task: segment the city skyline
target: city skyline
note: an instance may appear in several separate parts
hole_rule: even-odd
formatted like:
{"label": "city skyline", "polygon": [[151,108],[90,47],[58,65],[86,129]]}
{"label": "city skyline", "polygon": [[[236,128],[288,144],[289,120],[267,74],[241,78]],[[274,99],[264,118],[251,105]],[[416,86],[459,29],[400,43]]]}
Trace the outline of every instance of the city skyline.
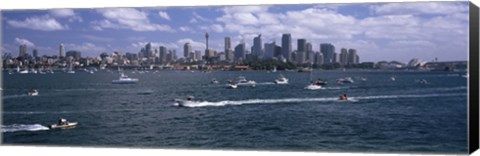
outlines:
{"label": "city skyline", "polygon": [[225,37],[231,37],[231,50],[244,40],[246,50],[252,52],[253,38],[262,33],[262,48],[264,43],[276,42],[281,47],[282,35],[287,33],[291,34],[292,50],[297,50],[297,39],[304,38],[311,44],[314,51],[320,51],[320,44],[329,43],[335,46],[335,52],[339,54],[341,48],[354,48],[363,61],[399,60],[406,63],[413,58],[417,58],[429,61],[435,58],[442,60],[467,60],[468,2],[422,2],[420,3],[388,3],[354,4],[283,5],[261,6],[208,7],[138,8],[82,9],[76,9],[13,11],[2,11],[3,47],[2,51],[18,56],[19,44],[26,44],[28,48],[27,53],[32,53],[33,49],[37,49],[39,55],[58,55],[58,46],[63,42],[65,51],[76,50],[82,52],[82,56],[97,56],[103,52],[112,53],[113,51],[137,53],[147,44],[151,42],[152,49],[158,49],[161,45],[176,52],[177,56],[184,56],[184,44],[188,42],[192,47],[192,51],[205,50],[205,32],[209,33],[209,46],[218,52],[225,51]]}

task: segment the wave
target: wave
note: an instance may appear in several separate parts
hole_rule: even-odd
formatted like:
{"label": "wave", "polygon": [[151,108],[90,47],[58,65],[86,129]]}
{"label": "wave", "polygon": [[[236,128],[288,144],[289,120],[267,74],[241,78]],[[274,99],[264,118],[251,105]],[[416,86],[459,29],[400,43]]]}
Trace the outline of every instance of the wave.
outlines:
{"label": "wave", "polygon": [[[357,102],[361,100],[378,99],[384,99],[407,98],[417,98],[430,97],[461,96],[465,96],[468,94],[424,94],[422,95],[385,95],[375,96],[353,97],[349,97],[349,100],[343,101],[338,100],[338,97],[313,98],[296,98],[274,99],[258,99],[236,100],[238,101],[230,100],[220,101],[216,102],[204,101],[194,101],[184,102],[182,106],[187,107],[196,107],[221,106],[234,105],[257,104],[267,104],[286,103],[290,103],[313,102]],[[179,103],[174,103],[174,106],[180,106]]]}
{"label": "wave", "polygon": [[2,133],[10,132],[27,131],[36,131],[49,130],[49,128],[39,124],[29,124],[31,125],[25,124],[15,124],[11,125],[2,125]]}
{"label": "wave", "polygon": [[4,100],[7,99],[20,98],[29,96],[26,94],[18,94],[16,95],[3,95],[2,97]]}

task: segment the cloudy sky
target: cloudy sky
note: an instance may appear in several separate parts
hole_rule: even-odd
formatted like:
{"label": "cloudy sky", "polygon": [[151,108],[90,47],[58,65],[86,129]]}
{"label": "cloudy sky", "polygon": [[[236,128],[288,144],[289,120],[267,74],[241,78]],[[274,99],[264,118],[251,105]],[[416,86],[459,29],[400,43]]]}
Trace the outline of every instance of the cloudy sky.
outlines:
{"label": "cloudy sky", "polygon": [[254,37],[261,33],[263,43],[276,41],[277,45],[281,45],[281,34],[291,32],[293,40],[292,45],[296,50],[296,39],[304,38],[313,45],[314,50],[319,51],[319,43],[332,43],[336,48],[336,53],[342,48],[355,48],[360,56],[361,61],[367,61],[396,60],[406,62],[413,58],[417,58],[428,61],[437,57],[439,61],[460,60],[468,60],[468,2],[421,2],[419,3],[368,3],[346,4],[285,5],[237,6],[133,8],[60,9],[52,10],[2,10],[2,51],[17,56],[20,44],[27,44],[30,54],[33,49],[37,49],[40,55],[58,55],[58,47],[60,43],[64,44],[66,50],[78,50],[82,52],[82,56],[97,56],[102,52],[110,53],[114,51],[129,52],[138,52],[146,43],[151,42],[156,50],[161,45],[177,50],[178,56],[182,56],[184,42],[190,42],[195,50],[205,50],[204,32],[209,32],[210,40],[210,47],[219,51],[223,51],[223,38],[230,35],[234,46],[244,40],[249,48],[252,44]]}

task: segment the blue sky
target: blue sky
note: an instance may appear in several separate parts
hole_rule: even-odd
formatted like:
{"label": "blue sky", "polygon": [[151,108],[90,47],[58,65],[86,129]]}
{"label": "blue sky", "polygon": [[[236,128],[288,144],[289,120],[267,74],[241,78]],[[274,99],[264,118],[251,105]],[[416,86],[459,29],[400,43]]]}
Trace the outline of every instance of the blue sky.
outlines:
{"label": "blue sky", "polygon": [[421,2],[419,3],[369,3],[347,4],[279,5],[188,7],[134,8],[57,9],[51,10],[2,10],[2,51],[17,56],[19,44],[27,44],[30,53],[34,48],[38,50],[40,55],[58,55],[58,47],[60,43],[64,44],[66,50],[78,50],[82,52],[82,56],[97,56],[102,52],[110,53],[114,51],[127,52],[138,52],[146,43],[151,42],[156,50],[161,45],[177,50],[177,56],[182,56],[184,42],[190,42],[195,50],[205,50],[204,32],[209,32],[210,37],[209,46],[218,51],[223,51],[224,37],[231,36],[233,46],[244,40],[249,48],[255,36],[262,34],[263,43],[276,41],[277,45],[281,45],[281,33],[292,33],[292,45],[296,50],[296,39],[303,38],[312,43],[314,51],[319,51],[319,43],[331,43],[335,45],[337,53],[342,48],[355,48],[360,56],[361,61],[397,60],[406,62],[413,58],[429,61],[437,57],[439,61],[458,60],[467,60],[468,47],[468,2]]}

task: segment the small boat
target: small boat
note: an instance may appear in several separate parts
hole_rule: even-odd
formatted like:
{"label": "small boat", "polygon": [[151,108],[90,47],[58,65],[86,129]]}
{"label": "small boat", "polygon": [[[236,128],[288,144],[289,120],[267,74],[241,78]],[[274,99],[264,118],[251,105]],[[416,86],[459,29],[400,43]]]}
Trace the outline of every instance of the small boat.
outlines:
{"label": "small boat", "polygon": [[391,81],[395,81],[397,79],[393,76],[390,77]]}
{"label": "small boat", "polygon": [[78,122],[68,122],[64,124],[53,124],[48,126],[50,130],[51,129],[60,129],[75,128],[78,124]]}
{"label": "small boat", "polygon": [[226,87],[230,89],[234,89],[238,88],[238,84],[237,83],[233,81],[229,81],[229,83],[225,86],[228,86]]}
{"label": "small boat", "polygon": [[304,88],[308,90],[313,90],[324,89],[324,87],[320,85],[314,84],[316,83],[312,83],[310,84]]}
{"label": "small boat", "polygon": [[135,78],[130,78],[126,75],[122,73],[121,72],[120,78],[117,80],[112,80],[112,84],[134,84],[138,82],[139,80]]}
{"label": "small boat", "polygon": [[341,78],[337,79],[337,83],[341,84],[346,83],[353,83],[354,82],[352,78],[350,77],[344,77],[346,78]]}
{"label": "small boat", "polygon": [[420,79],[422,80],[418,80],[415,82],[422,84],[428,84],[428,81],[424,79]]}
{"label": "small boat", "polygon": [[327,85],[328,84],[326,80],[318,79],[313,83],[320,86]]}
{"label": "small boat", "polygon": [[239,78],[238,76],[237,85],[255,85],[256,83],[255,81],[251,80],[245,80],[247,79],[243,76],[240,76]]}
{"label": "small boat", "polygon": [[188,96],[184,99],[174,99],[173,101],[178,104],[179,107],[185,107],[187,105],[192,104],[194,97],[192,96]]}
{"label": "small boat", "polygon": [[288,84],[288,79],[282,75],[281,75],[276,79],[275,78],[274,83],[279,84]]}
{"label": "small boat", "polygon": [[361,77],[360,80],[363,81],[367,81],[367,78],[363,77]]}
{"label": "small boat", "polygon": [[212,79],[211,82],[213,84],[218,84],[220,82],[218,80],[214,79]]}
{"label": "small boat", "polygon": [[30,72],[27,70],[21,70],[17,73],[22,74],[28,74]]}
{"label": "small boat", "polygon": [[33,89],[28,92],[27,93],[28,96],[38,96],[39,94],[39,92],[35,89]]}

